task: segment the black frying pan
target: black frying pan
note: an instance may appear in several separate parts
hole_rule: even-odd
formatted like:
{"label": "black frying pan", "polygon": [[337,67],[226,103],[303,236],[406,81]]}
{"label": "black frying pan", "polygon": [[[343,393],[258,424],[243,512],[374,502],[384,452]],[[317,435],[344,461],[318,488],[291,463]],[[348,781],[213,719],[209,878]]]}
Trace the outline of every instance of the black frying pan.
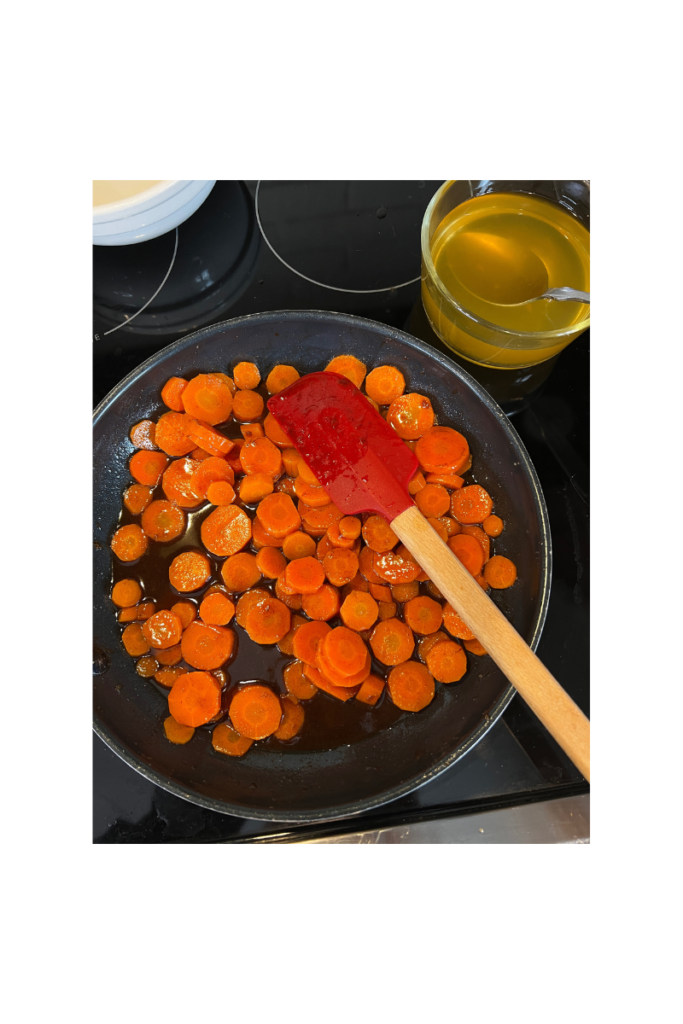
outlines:
{"label": "black frying pan", "polygon": [[[469,375],[447,358],[411,336],[369,320],[334,313],[285,311],[254,315],[214,325],[170,345],[137,368],[98,406],[94,418],[94,636],[95,640],[94,729],[106,744],[136,770],[175,795],[219,812],[260,819],[299,822],[345,817],[403,796],[438,775],[473,748],[503,712],[515,692],[490,658],[469,656],[470,668],[461,683],[437,686],[435,701],[417,715],[387,707],[390,726],[373,732],[373,712],[319,693],[310,706],[325,715],[348,713],[356,741],[328,743],[328,749],[306,749],[300,744],[257,743],[243,759],[231,759],[212,751],[209,729],[199,729],[190,743],[181,747],[168,743],[161,728],[168,706],[160,689],[135,674],[133,660],[124,652],[111,600],[111,539],[120,512],[122,492],[130,481],[127,464],[133,449],[127,437],[131,424],[164,411],[159,390],[171,375],[189,378],[200,372],[229,371],[238,360],[256,361],[264,377],[275,363],[292,363],[302,373],[322,370],[334,355],[352,352],[371,368],[387,362],[402,369],[408,389],[429,394],[440,422],[456,427],[468,438],[473,456],[473,478],[489,490],[507,527],[494,548],[515,560],[520,576],[512,589],[493,593],[494,600],[534,650],[538,644],[548,605],[551,573],[551,545],[547,511],[536,473],[521,442],[502,411]],[[264,678],[254,649],[252,667],[241,657],[239,678]]]}

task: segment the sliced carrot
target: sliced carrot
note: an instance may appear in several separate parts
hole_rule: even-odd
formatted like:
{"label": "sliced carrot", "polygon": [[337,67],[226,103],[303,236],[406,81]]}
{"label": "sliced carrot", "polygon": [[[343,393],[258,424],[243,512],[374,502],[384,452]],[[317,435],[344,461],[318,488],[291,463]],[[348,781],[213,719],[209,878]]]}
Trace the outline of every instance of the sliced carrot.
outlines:
{"label": "sliced carrot", "polygon": [[362,529],[362,535],[365,542],[370,549],[376,552],[382,553],[392,550],[397,544],[399,539],[390,526],[386,519],[379,515],[373,514],[364,523]]}
{"label": "sliced carrot", "polygon": [[186,413],[193,418],[213,426],[227,421],[231,413],[233,400],[231,390],[221,375],[213,374],[200,374],[190,380],[182,395],[183,405]]}
{"label": "sliced carrot", "polygon": [[281,452],[285,471],[290,477],[294,478],[298,475],[299,469],[299,464],[302,462],[302,458],[296,449],[292,448],[287,448]]}
{"label": "sliced carrot", "polygon": [[290,628],[291,622],[291,611],[285,604],[278,599],[269,595],[268,599],[258,603],[247,612],[244,627],[251,639],[255,642],[261,644],[276,644],[286,635]]}
{"label": "sliced carrot", "polygon": [[427,581],[427,588],[430,594],[438,600],[443,600],[443,596],[441,592],[437,586],[431,581]]}
{"label": "sliced carrot", "polygon": [[287,692],[298,700],[308,700],[315,696],[317,692],[317,687],[306,678],[304,674],[304,664],[297,660],[287,665],[284,670],[283,676]]}
{"label": "sliced carrot", "polygon": [[148,506],[152,500],[153,496],[153,492],[152,488],[139,484],[133,484],[127,488],[123,495],[123,502],[125,507],[134,515],[141,514]]}
{"label": "sliced carrot", "polygon": [[263,603],[271,597],[270,591],[260,588],[255,588],[248,591],[240,597],[237,603],[236,608],[235,620],[237,624],[244,628],[246,621],[246,616],[251,609]]}
{"label": "sliced carrot", "polygon": [[327,579],[335,586],[342,586],[351,581],[357,574],[359,570],[359,560],[354,551],[342,548],[333,548],[324,558],[322,564]]}
{"label": "sliced carrot", "polygon": [[168,610],[163,609],[146,620],[142,628],[144,637],[151,647],[164,649],[169,648],[179,643],[183,634],[182,622],[175,614]]}
{"label": "sliced carrot", "polygon": [[362,527],[361,520],[356,516],[345,516],[337,522],[339,532],[342,537],[354,540],[360,537]]}
{"label": "sliced carrot", "polygon": [[266,531],[275,536],[283,537],[300,529],[301,523],[301,518],[292,500],[288,495],[280,493],[274,493],[267,496],[260,502],[256,511],[257,516]]}
{"label": "sliced carrot", "polygon": [[451,683],[460,680],[467,670],[467,661],[465,652],[461,645],[452,640],[444,640],[433,645],[426,655],[426,663],[429,670],[436,680],[443,683]]}
{"label": "sliced carrot", "polygon": [[406,557],[398,552],[390,551],[382,554],[374,553],[373,566],[376,573],[382,580],[394,585],[412,582],[418,578],[422,571],[419,565],[410,557]]}
{"label": "sliced carrot", "polygon": [[369,584],[369,594],[377,601],[388,602],[392,602],[392,591],[390,587],[383,584]]}
{"label": "sliced carrot", "polygon": [[418,491],[415,498],[416,504],[424,516],[428,518],[436,518],[444,514],[449,510],[451,500],[447,489],[439,484],[433,484],[427,483],[424,488]]}
{"label": "sliced carrot", "polygon": [[145,601],[147,602],[142,602],[136,606],[136,619],[139,621],[145,621],[155,613],[155,605],[154,601]]}
{"label": "sliced carrot", "polygon": [[111,541],[112,550],[119,560],[125,562],[137,561],[146,552],[148,545],[148,539],[140,526],[136,524],[131,524],[119,528],[115,533]]}
{"label": "sliced carrot", "polygon": [[139,449],[154,450],[156,446],[155,441],[155,423],[151,420],[144,420],[137,423],[130,429],[129,436],[132,444]]}
{"label": "sliced carrot", "polygon": [[124,579],[116,583],[112,590],[111,598],[114,604],[120,608],[129,608],[137,604],[142,595],[142,590],[137,580],[129,579]]}
{"label": "sliced carrot", "polygon": [[262,575],[255,556],[247,552],[241,552],[226,559],[222,566],[221,573],[224,583],[229,591],[236,593],[247,591],[258,583]]}
{"label": "sliced carrot", "polygon": [[280,537],[276,537],[265,530],[257,515],[252,522],[252,542],[257,551],[262,547],[267,546],[278,547],[282,547],[284,538]]}
{"label": "sliced carrot", "polygon": [[339,522],[344,518],[343,514],[334,503],[330,502],[323,507],[314,508],[299,499],[298,509],[303,521],[311,527],[327,530],[334,522]]}
{"label": "sliced carrot", "polygon": [[412,655],[415,643],[412,631],[409,626],[395,618],[390,618],[377,624],[374,628],[370,640],[370,645],[376,658],[385,665],[397,665],[409,659]]}
{"label": "sliced carrot", "polygon": [[245,443],[240,450],[240,462],[245,473],[266,473],[275,479],[282,471],[282,458],[279,450],[268,437],[262,437]]}
{"label": "sliced carrot", "polygon": [[275,579],[287,568],[287,560],[279,549],[275,547],[266,546],[260,549],[256,559],[256,563],[262,575],[270,579]]}
{"label": "sliced carrot", "polygon": [[481,523],[490,516],[493,504],[489,494],[483,487],[475,484],[467,486],[453,493],[451,503],[452,513],[456,520],[462,524],[476,524]]}
{"label": "sliced carrot", "polygon": [[[316,667],[327,680],[336,686],[348,688],[352,687],[356,690],[365,680],[371,672],[372,661],[370,653],[367,649],[361,668],[351,675],[340,673],[325,654],[322,643],[318,648],[316,659]],[[362,637],[356,633],[357,641],[364,644]]]}
{"label": "sliced carrot", "polygon": [[182,659],[182,653],[180,643],[164,649],[155,649],[155,657],[161,666],[168,667],[178,665]]}
{"label": "sliced carrot", "polygon": [[443,615],[441,606],[438,602],[427,596],[419,596],[405,603],[403,610],[404,621],[416,633],[424,635],[430,634],[438,630],[442,623]]}
{"label": "sliced carrot", "polygon": [[207,500],[212,504],[218,506],[229,505],[233,503],[235,496],[235,492],[233,486],[227,481],[217,481],[209,484],[207,491]]}
{"label": "sliced carrot", "polygon": [[517,570],[515,564],[509,559],[500,555],[495,555],[484,565],[484,577],[487,583],[494,589],[506,589],[513,585],[517,577]]}
{"label": "sliced carrot", "polygon": [[372,627],[377,619],[379,611],[377,603],[371,595],[359,590],[355,590],[345,598],[340,610],[341,618],[346,627],[359,632]]}
{"label": "sliced carrot", "polygon": [[489,515],[482,523],[482,527],[485,533],[490,537],[497,537],[502,533],[504,526],[503,520],[496,515]]}
{"label": "sliced carrot", "polygon": [[381,584],[383,581],[377,574],[374,569],[374,552],[368,547],[363,547],[359,555],[359,572],[365,578],[369,584]]}
{"label": "sliced carrot", "polygon": [[297,496],[307,505],[311,508],[321,508],[327,505],[331,504],[331,499],[323,486],[316,486],[306,482],[300,472],[294,482],[294,490]]}
{"label": "sliced carrot", "polygon": [[154,680],[161,685],[170,689],[174,684],[178,677],[188,671],[184,668],[179,667],[162,667],[155,673]]}
{"label": "sliced carrot", "polygon": [[234,728],[240,735],[253,740],[261,740],[273,734],[279,728],[283,715],[282,707],[278,698],[272,690],[259,684],[252,684],[240,688],[232,698],[229,708],[229,716]]}
{"label": "sliced carrot", "polygon": [[295,657],[300,661],[310,665],[315,665],[318,645],[332,629],[326,622],[320,621],[305,622],[297,631],[293,639],[293,648]]}
{"label": "sliced carrot", "polygon": [[464,483],[464,479],[460,476],[452,474],[428,473],[426,478],[427,484],[438,484],[450,489],[456,489],[462,487]]}
{"label": "sliced carrot", "polygon": [[169,501],[158,500],[152,502],[143,513],[141,519],[141,526],[145,534],[154,541],[167,542],[177,539],[184,533],[186,526],[186,516],[182,509]]}
{"label": "sliced carrot", "polygon": [[439,517],[439,521],[445,528],[449,538],[461,532],[462,526],[450,516]]}
{"label": "sliced carrot", "polygon": [[450,634],[458,639],[467,640],[475,639],[475,636],[469,628],[450,604],[446,603],[443,607],[443,624]]}
{"label": "sliced carrot", "polygon": [[390,405],[387,417],[387,421],[401,438],[410,440],[422,437],[433,425],[434,415],[430,400],[425,396],[415,393],[409,393],[396,398]]}
{"label": "sliced carrot", "polygon": [[162,481],[162,488],[167,499],[184,508],[194,508],[201,503],[203,497],[194,490],[193,477],[201,464],[189,458],[180,458],[171,462],[163,474]]}
{"label": "sliced carrot", "polygon": [[449,535],[446,527],[441,522],[440,518],[427,517],[427,520],[434,530],[444,543],[447,543]]}
{"label": "sliced carrot", "polygon": [[327,621],[339,613],[340,607],[340,600],[337,588],[326,583],[313,593],[307,593],[302,596],[302,608],[311,620]]}
{"label": "sliced carrot", "polygon": [[481,573],[484,562],[484,553],[481,543],[475,538],[462,533],[449,539],[448,545],[456,556],[472,575],[476,576]]}
{"label": "sliced carrot", "polygon": [[322,486],[320,482],[313,472],[303,458],[299,465],[299,471],[298,476],[306,483],[314,487],[318,487]]}
{"label": "sliced carrot", "polygon": [[320,589],[325,581],[325,571],[323,565],[312,555],[292,561],[287,565],[285,573],[285,584],[293,591],[300,594],[313,594]]}
{"label": "sliced carrot", "polygon": [[214,457],[211,453],[199,447],[193,449],[190,453],[190,458],[198,462],[200,462],[212,457]]}
{"label": "sliced carrot", "polygon": [[189,625],[197,617],[197,610],[195,605],[189,601],[180,601],[172,605],[171,610],[181,621],[183,629],[186,629]]}
{"label": "sliced carrot", "polygon": [[287,494],[291,497],[295,497],[294,480],[285,476],[281,476],[276,484],[276,490],[283,493]]}
{"label": "sliced carrot", "polygon": [[316,545],[314,539],[301,531],[297,531],[286,536],[283,542],[283,552],[285,557],[290,561],[307,557],[315,557]]}
{"label": "sliced carrot", "polygon": [[221,372],[214,372],[212,376],[216,377],[220,380],[225,383],[233,397],[236,393],[237,389],[233,379],[228,375]]}
{"label": "sliced carrot", "polygon": [[355,696],[357,700],[369,705],[374,706],[384,690],[385,685],[385,681],[376,675],[370,674],[367,678],[361,685]]}
{"label": "sliced carrot", "polygon": [[296,381],[300,376],[298,372],[293,366],[286,364],[278,364],[271,370],[266,379],[266,389],[270,395],[278,393]]}
{"label": "sliced carrot", "polygon": [[458,468],[469,453],[469,447],[466,439],[462,434],[450,427],[444,426],[431,426],[419,439],[415,449],[415,453],[423,470],[429,473],[444,474],[453,474],[460,472]]}
{"label": "sliced carrot", "polygon": [[218,506],[202,523],[200,531],[202,543],[212,553],[219,556],[225,556],[234,555],[248,543],[252,536],[251,520],[245,512],[233,505]]}
{"label": "sliced carrot", "polygon": [[289,588],[284,589],[284,580],[285,574],[283,573],[275,582],[274,592],[276,597],[280,600],[292,611],[299,611],[302,607],[302,597],[298,594],[291,594],[288,592]]}
{"label": "sliced carrot", "polygon": [[359,390],[362,385],[366,375],[366,365],[352,355],[341,355],[332,359],[325,368],[325,372],[333,372],[345,377],[353,383]]}
{"label": "sliced carrot", "polygon": [[379,405],[388,405],[403,394],[405,390],[405,378],[399,370],[392,366],[382,365],[371,371],[366,378],[365,387],[368,397]]}
{"label": "sliced carrot", "polygon": [[135,657],[143,655],[149,652],[150,646],[143,634],[142,626],[138,623],[132,623],[123,630],[122,636],[122,640],[124,647],[129,655]]}
{"label": "sliced carrot", "polygon": [[206,595],[200,604],[199,615],[203,622],[210,625],[217,625],[224,626],[228,624],[234,616],[235,610],[235,605],[226,595],[216,592]]}
{"label": "sliced carrot", "polygon": [[242,736],[225,723],[220,723],[213,729],[211,742],[213,749],[222,754],[237,757],[243,756],[250,748],[253,744],[253,740],[249,738]]}
{"label": "sliced carrot", "polygon": [[[328,553],[329,553],[335,549],[326,531],[318,544],[316,550],[316,556],[321,563]],[[308,529],[307,523],[304,523],[304,529]]]}
{"label": "sliced carrot", "polygon": [[232,413],[236,420],[242,422],[249,422],[257,420],[262,416],[264,408],[264,402],[262,396],[257,392],[250,390],[238,390],[233,399]]}
{"label": "sliced carrot", "polygon": [[342,593],[344,599],[351,593],[354,591],[361,591],[365,593],[369,593],[369,583],[359,572],[349,583],[344,586]]}
{"label": "sliced carrot", "polygon": [[189,381],[181,377],[171,377],[166,383],[161,391],[161,398],[164,404],[170,409],[177,412],[184,412],[184,406],[182,400],[182,395]]}
{"label": "sliced carrot", "polygon": [[395,602],[387,602],[381,601],[378,602],[379,616],[380,621],[385,621],[396,616],[397,612],[397,606]]}
{"label": "sliced carrot", "polygon": [[244,440],[249,441],[265,436],[263,428],[260,423],[240,423],[240,431]]}
{"label": "sliced carrot", "polygon": [[138,613],[139,605],[129,607],[119,610],[118,619],[119,622],[124,623],[138,621]]}
{"label": "sliced carrot", "polygon": [[484,556],[484,562],[488,561],[490,554],[490,538],[481,527],[467,524],[461,527],[461,533],[475,538],[481,545]]}
{"label": "sliced carrot", "polygon": [[273,492],[274,488],[273,477],[265,473],[251,473],[244,476],[241,481],[239,487],[239,495],[240,499],[244,504],[251,505],[257,504],[265,497]]}
{"label": "sliced carrot", "polygon": [[180,745],[187,743],[193,736],[195,732],[194,727],[182,724],[176,721],[174,717],[171,715],[164,720],[164,730],[166,737],[170,742]]}
{"label": "sliced carrot", "polygon": [[419,585],[416,580],[410,583],[394,585],[391,589],[391,599],[399,603],[404,603],[412,600],[418,597],[419,593]]}
{"label": "sliced carrot", "polygon": [[394,704],[402,710],[414,712],[420,711],[432,701],[435,691],[434,679],[428,669],[419,662],[407,661],[392,670],[389,674],[387,682],[389,693]]}
{"label": "sliced carrot", "polygon": [[291,439],[277,421],[273,415],[269,412],[266,416],[263,424],[266,436],[280,449],[289,449],[294,445]]}
{"label": "sliced carrot", "polygon": [[242,361],[235,366],[233,370],[233,377],[236,388],[242,390],[253,390],[258,386],[261,380],[260,372],[254,362]]}
{"label": "sliced carrot", "polygon": [[183,673],[177,679],[168,696],[169,710],[172,716],[179,724],[194,727],[203,725],[215,718],[221,707],[221,686],[214,676],[204,671]]}
{"label": "sliced carrot", "polygon": [[481,657],[487,655],[487,652],[481,643],[476,639],[472,640],[468,640],[464,641],[464,647],[470,652]]}
{"label": "sliced carrot", "polygon": [[293,639],[296,632],[307,620],[302,616],[296,614],[291,616],[290,629],[281,640],[277,644],[279,651],[283,654],[290,656],[294,656]]}
{"label": "sliced carrot", "polygon": [[156,658],[150,655],[145,655],[136,662],[136,673],[143,678],[152,678],[159,669],[159,665]]}
{"label": "sliced carrot", "polygon": [[488,591],[490,588],[490,586],[483,575],[475,576],[476,581],[484,591]]}
{"label": "sliced carrot", "polygon": [[187,417],[186,429],[194,444],[216,457],[225,457],[234,447],[234,442],[211,426],[191,417]]}
{"label": "sliced carrot", "polygon": [[157,446],[169,456],[176,457],[186,455],[195,447],[198,442],[193,441],[188,432],[188,417],[183,413],[170,412],[162,414],[156,425],[155,438]]}
{"label": "sliced carrot", "polygon": [[190,624],[182,634],[181,647],[184,660],[192,667],[203,670],[210,670],[220,668],[230,657],[233,651],[235,643],[235,633],[230,628],[202,623],[195,621]]}
{"label": "sliced carrot", "polygon": [[449,640],[448,635],[442,631],[438,631],[431,634],[419,637],[417,646],[419,658],[425,663],[427,655],[435,644]]}
{"label": "sliced carrot", "polygon": [[155,487],[158,483],[169,462],[167,457],[163,452],[142,450],[136,452],[129,461],[129,471],[136,482],[149,487]]}
{"label": "sliced carrot", "polygon": [[359,687],[341,687],[336,685],[331,682],[316,668],[312,665],[305,664],[304,669],[305,677],[319,689],[344,702],[352,698],[358,691]]}
{"label": "sliced carrot", "polygon": [[411,496],[415,496],[422,489],[426,486],[426,481],[423,473],[418,469],[408,483],[408,491]]}
{"label": "sliced carrot", "polygon": [[304,723],[305,714],[304,709],[301,705],[290,698],[285,697],[281,701],[283,715],[282,722],[274,734],[275,738],[281,741],[287,741],[293,739],[300,731]]}
{"label": "sliced carrot", "polygon": [[235,447],[230,451],[226,457],[226,461],[236,476],[244,473],[244,469],[242,465],[240,456],[242,448],[246,442],[243,438],[233,439]]}
{"label": "sliced carrot", "polygon": [[169,568],[169,580],[174,589],[181,592],[190,592],[201,588],[209,580],[212,570],[210,561],[203,553],[196,551],[186,551],[175,557]]}

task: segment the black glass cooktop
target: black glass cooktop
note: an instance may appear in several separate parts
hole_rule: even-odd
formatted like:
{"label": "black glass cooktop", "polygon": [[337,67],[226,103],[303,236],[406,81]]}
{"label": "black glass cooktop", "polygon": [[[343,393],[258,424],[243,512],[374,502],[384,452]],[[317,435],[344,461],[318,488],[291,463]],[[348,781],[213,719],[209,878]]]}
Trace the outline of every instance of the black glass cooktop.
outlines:
{"label": "black glass cooktop", "polygon": [[[261,182],[257,204],[265,241],[258,226],[254,201],[257,182],[220,182],[194,216],[174,232],[138,246],[94,248],[94,401],[95,405],[133,368],[171,341],[210,323],[266,310],[317,309],[351,313],[404,329],[447,352],[425,322],[419,298],[419,283],[420,263],[420,226],[423,212],[440,182]],[[219,814],[190,804],[155,786],[123,762],[94,735],[94,842],[103,843],[280,842],[404,824],[587,792],[587,783],[518,696],[482,741],[458,763],[415,793],[352,819],[295,828]],[[481,381],[508,410],[539,474],[549,511],[553,545],[553,576],[549,612],[537,654],[587,714],[589,709],[589,332],[558,356],[547,378],[521,400],[514,400],[492,375]],[[137,318],[132,315],[147,302],[166,275],[175,249],[175,260],[162,290]]]}

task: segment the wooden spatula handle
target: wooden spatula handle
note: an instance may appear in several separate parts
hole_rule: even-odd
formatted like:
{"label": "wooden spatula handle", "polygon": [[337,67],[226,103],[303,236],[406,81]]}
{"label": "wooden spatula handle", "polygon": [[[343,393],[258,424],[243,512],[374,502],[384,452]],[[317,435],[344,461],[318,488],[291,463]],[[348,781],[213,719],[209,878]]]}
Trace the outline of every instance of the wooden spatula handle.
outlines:
{"label": "wooden spatula handle", "polygon": [[392,528],[507,677],[586,779],[590,780],[590,724],[588,719],[531,650],[514,628],[433,529],[414,505],[391,521]]}

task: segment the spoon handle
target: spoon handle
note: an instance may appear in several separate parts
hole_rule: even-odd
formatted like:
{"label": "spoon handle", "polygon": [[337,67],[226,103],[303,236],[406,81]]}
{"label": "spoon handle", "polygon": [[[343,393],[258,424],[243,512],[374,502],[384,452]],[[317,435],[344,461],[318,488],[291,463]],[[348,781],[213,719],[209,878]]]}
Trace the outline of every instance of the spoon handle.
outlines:
{"label": "spoon handle", "polygon": [[539,298],[548,298],[560,301],[576,301],[590,304],[590,293],[565,286],[564,287],[550,288]]}

